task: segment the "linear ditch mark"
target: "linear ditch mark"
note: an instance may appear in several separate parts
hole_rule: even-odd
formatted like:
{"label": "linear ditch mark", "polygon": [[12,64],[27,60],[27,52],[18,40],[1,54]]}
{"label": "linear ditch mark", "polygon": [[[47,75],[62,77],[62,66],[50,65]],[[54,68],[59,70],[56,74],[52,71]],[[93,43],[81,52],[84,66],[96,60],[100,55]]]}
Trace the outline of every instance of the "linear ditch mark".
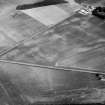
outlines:
{"label": "linear ditch mark", "polygon": [[[25,42],[28,41],[36,37],[36,39],[35,40],[39,38],[42,37],[41,35],[44,35],[43,33],[47,32],[48,30],[52,29],[57,26],[66,21],[66,20],[69,19],[71,16],[65,19],[57,24],[53,26],[49,27],[45,30],[41,32],[38,32],[38,33],[34,34],[31,37],[26,38],[18,42],[12,47],[0,53],[0,57],[2,57],[4,55],[14,50],[15,49],[19,46]],[[45,35],[46,35],[46,34]]]}
{"label": "linear ditch mark", "polygon": [[75,67],[71,67],[57,66],[59,67],[55,66],[49,66],[34,64],[30,63],[26,63],[17,61],[13,61],[9,60],[0,59],[0,62],[3,63],[15,64],[20,65],[26,66],[30,67],[28,66],[32,67],[36,67],[40,68],[47,69],[55,71],[57,70],[64,71],[72,71],[79,72],[88,73],[95,74],[99,73],[100,74],[105,74],[105,72],[100,69],[91,69],[85,68]]}

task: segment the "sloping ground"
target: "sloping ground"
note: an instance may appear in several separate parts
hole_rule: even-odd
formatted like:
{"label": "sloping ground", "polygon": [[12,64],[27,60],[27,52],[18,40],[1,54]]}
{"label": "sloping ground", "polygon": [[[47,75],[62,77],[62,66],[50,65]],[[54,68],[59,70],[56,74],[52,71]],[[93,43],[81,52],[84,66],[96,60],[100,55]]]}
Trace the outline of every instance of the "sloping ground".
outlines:
{"label": "sloping ground", "polygon": [[[3,70],[3,72],[0,71],[1,76],[0,80],[2,84],[3,85],[10,96],[11,100],[15,100],[13,102],[17,103],[22,102],[26,102],[37,105],[38,102],[39,104],[40,105],[46,104],[50,105],[53,104],[53,105],[57,104],[58,105],[59,103],[63,105],[64,103],[66,104],[75,103],[104,103],[104,82],[101,82],[97,80],[93,74],[82,73],[72,72],[54,71],[43,69],[28,67],[24,66],[14,65],[2,63],[1,66],[2,67],[0,70],[1,70]],[[3,73],[5,73],[5,75],[3,74]],[[22,103],[18,104],[20,105]],[[9,79],[8,77],[9,75]]]}
{"label": "sloping ground", "polygon": [[74,67],[78,67],[94,69],[100,69],[102,72],[105,67],[105,59],[104,48],[105,48],[104,44],[105,40],[105,37],[104,32],[105,34],[104,28],[100,28],[104,25],[103,20],[101,20],[95,17],[85,16],[82,15],[78,13],[76,13],[68,19],[66,20],[62,23],[47,31],[40,36],[42,37],[37,38],[37,39],[33,37],[33,39],[23,43],[17,49],[12,51],[9,53],[2,56],[2,59],[12,60],[19,61],[27,63],[39,64],[49,66],[55,66]]}

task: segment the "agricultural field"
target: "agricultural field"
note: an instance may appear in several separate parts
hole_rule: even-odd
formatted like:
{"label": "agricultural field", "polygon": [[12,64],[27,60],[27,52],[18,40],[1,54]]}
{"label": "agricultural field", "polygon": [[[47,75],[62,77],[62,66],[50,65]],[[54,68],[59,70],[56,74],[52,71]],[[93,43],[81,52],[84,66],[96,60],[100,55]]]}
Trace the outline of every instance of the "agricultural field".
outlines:
{"label": "agricultural field", "polygon": [[[0,105],[54,105],[77,104],[97,104],[95,103],[105,104],[105,42],[105,20],[96,17],[89,13],[83,13],[79,11],[86,10],[87,6],[93,6],[91,7],[100,6],[104,6],[105,2],[102,0],[85,0],[67,0],[68,3],[54,5],[36,8],[23,10],[15,10],[18,5],[33,3],[37,3],[39,0],[0,0]],[[102,80],[96,76],[99,74],[103,75],[102,76]]]}

